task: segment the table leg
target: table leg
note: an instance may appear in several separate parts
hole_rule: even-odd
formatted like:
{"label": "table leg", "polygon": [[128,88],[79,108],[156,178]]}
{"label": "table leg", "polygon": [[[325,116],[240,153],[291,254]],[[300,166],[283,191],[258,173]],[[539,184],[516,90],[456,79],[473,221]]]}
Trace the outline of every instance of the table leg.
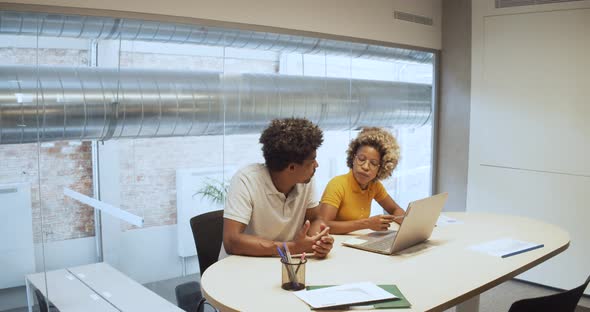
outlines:
{"label": "table leg", "polygon": [[33,303],[31,290],[29,282],[27,278],[25,278],[26,295],[27,299],[28,312],[32,312],[32,309]]}
{"label": "table leg", "polygon": [[479,310],[480,297],[481,296],[477,295],[461,303],[456,306],[456,312],[478,312]]}

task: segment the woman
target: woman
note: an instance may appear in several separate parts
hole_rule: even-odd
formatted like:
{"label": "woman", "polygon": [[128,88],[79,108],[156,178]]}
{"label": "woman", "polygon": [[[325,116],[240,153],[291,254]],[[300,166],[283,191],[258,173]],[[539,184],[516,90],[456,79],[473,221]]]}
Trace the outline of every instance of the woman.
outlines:
{"label": "woman", "polygon": [[[330,228],[330,232],[334,234],[343,234],[362,229],[369,229],[377,231],[387,230],[392,222],[401,222],[405,212],[387,193],[380,180],[390,177],[399,160],[399,147],[395,138],[385,129],[372,127],[363,129],[354,140],[352,140],[347,151],[347,165],[351,170],[347,174],[335,177],[327,185],[320,203],[320,213],[323,220]],[[370,217],[371,203],[374,198],[389,214]]]}

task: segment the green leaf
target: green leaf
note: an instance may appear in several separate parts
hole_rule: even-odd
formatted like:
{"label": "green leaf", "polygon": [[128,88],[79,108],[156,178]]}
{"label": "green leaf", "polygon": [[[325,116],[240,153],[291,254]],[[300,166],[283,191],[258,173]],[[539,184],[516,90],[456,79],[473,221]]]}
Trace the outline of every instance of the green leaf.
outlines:
{"label": "green leaf", "polygon": [[219,204],[223,204],[226,195],[228,190],[228,181],[224,182],[216,179],[206,178],[204,184],[193,196],[197,195],[201,195],[201,198],[205,199],[209,199],[212,203]]}

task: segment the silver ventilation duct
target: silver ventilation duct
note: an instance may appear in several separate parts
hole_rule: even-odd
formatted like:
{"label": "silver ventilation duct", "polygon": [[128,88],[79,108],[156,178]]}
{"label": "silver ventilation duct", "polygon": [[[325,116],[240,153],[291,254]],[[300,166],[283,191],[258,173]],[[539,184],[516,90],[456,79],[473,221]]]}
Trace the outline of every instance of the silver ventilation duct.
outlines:
{"label": "silver ventilation duct", "polygon": [[113,138],[134,138],[249,133],[260,132],[272,118],[293,117],[305,117],[317,123],[325,130],[341,130],[369,126],[420,126],[427,121],[431,113],[432,89],[431,85],[393,82],[253,74],[226,76],[216,73],[198,72],[194,73],[146,70],[121,70],[90,68],[69,68],[22,66],[0,67],[0,144],[10,144],[60,140],[107,140]]}
{"label": "silver ventilation duct", "polygon": [[288,53],[320,54],[339,55],[386,60],[397,60],[421,63],[432,63],[433,53],[415,50],[347,42],[293,35],[269,33],[243,30],[232,30],[214,27],[188,25],[119,18],[20,12],[0,11],[0,34],[27,35],[57,37],[68,37],[94,39],[116,39],[161,42],[183,43],[267,50]]}

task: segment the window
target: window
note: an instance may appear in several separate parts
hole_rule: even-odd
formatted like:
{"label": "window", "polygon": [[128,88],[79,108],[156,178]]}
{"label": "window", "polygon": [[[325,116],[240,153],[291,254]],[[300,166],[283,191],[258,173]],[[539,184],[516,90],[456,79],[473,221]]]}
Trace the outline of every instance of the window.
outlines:
{"label": "window", "polygon": [[[402,157],[393,177],[383,183],[400,206],[431,193],[432,163],[433,54],[429,52],[319,38],[137,20],[15,12],[0,12],[0,160],[0,185],[27,182],[30,187],[34,245],[43,248],[46,261],[37,263],[36,271],[48,270],[104,260],[128,276],[160,293],[170,292],[162,281],[199,272],[187,216],[221,207],[198,192],[206,184],[227,181],[238,168],[253,162],[263,162],[258,139],[260,132],[272,118],[303,116],[319,124],[324,130],[324,143],[318,152],[319,167],[315,175],[318,197],[330,178],[347,172],[345,152],[349,142],[363,126],[388,127],[400,142]],[[118,214],[98,213],[91,207],[64,193],[64,187],[137,217],[140,222],[130,223]],[[372,214],[381,213],[380,207],[374,206]]]}

